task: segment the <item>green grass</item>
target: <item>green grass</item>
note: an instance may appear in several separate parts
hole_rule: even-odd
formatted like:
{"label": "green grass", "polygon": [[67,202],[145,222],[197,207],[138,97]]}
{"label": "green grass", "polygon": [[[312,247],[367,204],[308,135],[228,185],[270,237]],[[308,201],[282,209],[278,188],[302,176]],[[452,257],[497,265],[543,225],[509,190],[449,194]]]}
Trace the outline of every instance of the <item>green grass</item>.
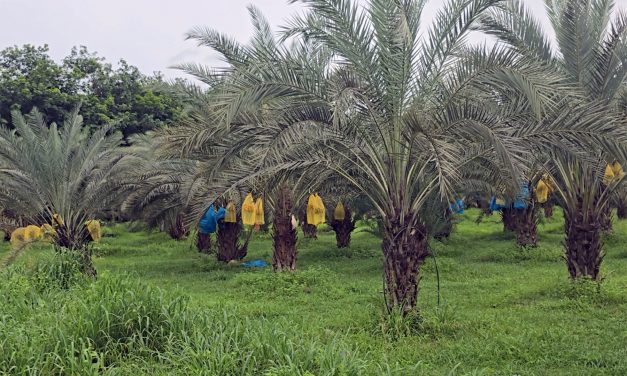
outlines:
{"label": "green grass", "polygon": [[[337,250],[332,232],[322,232],[317,240],[299,239],[298,272],[291,274],[274,274],[270,268],[250,269],[216,262],[215,257],[197,254],[191,241],[176,242],[159,233],[132,232],[123,225],[109,226],[103,243],[97,246],[96,266],[103,280],[130,273],[130,280],[165,290],[166,300],[189,295],[185,310],[202,315],[208,333],[220,333],[226,338],[236,337],[230,346],[212,337],[213,345],[201,346],[207,339],[189,339],[186,325],[173,326],[169,331],[179,333],[162,340],[173,342],[164,348],[146,347],[151,351],[122,353],[119,348],[99,347],[116,353],[107,362],[107,370],[115,374],[158,374],[179,373],[234,374],[319,374],[539,375],[627,375],[627,221],[614,223],[615,233],[605,239],[606,256],[602,268],[604,280],[598,293],[595,283],[570,283],[562,254],[562,220],[558,209],[555,217],[539,225],[539,248],[523,250],[516,247],[512,235],[503,234],[499,215],[486,218],[479,225],[474,222],[478,212],[470,210],[462,218],[451,238],[445,243],[432,242],[440,275],[441,305],[438,304],[435,261],[430,258],[423,267],[419,302],[421,317],[417,320],[382,319],[382,258],[379,238],[358,228],[349,250]],[[254,235],[249,248],[249,258],[262,258],[271,263],[272,246],[270,236]],[[249,348],[255,362],[241,363],[245,351],[231,354],[233,365],[216,364],[230,358],[214,349],[219,342],[223,351]],[[98,297],[70,291],[61,301],[77,300],[98,306]],[[31,264],[49,250],[39,248],[21,257],[21,263]],[[30,317],[31,324],[37,320],[49,320],[49,314]],[[89,338],[98,336],[76,333],[73,338]],[[57,320],[67,321],[67,317],[57,315]],[[223,326],[240,329],[227,331]],[[88,321],[98,320],[95,314]],[[146,305],[158,307],[159,302]]]}

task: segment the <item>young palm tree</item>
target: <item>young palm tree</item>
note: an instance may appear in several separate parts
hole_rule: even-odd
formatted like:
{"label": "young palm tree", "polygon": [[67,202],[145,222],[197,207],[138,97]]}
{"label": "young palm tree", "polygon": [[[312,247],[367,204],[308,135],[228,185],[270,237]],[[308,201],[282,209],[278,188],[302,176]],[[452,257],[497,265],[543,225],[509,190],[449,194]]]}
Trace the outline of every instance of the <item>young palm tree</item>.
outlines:
{"label": "young palm tree", "polygon": [[[312,192],[316,192],[323,200],[326,210],[326,215],[325,222],[335,231],[337,248],[345,248],[349,246],[352,231],[355,229],[355,220],[352,213],[351,206],[355,200],[365,199],[359,196],[352,185],[334,171],[330,169],[311,175],[307,173],[297,175],[298,177],[292,185],[295,193],[295,201],[301,203],[301,212],[300,223],[304,237],[316,238],[317,234],[317,226],[307,224],[307,210],[309,198]],[[342,217],[338,212],[338,218],[335,218],[336,206],[341,203],[345,214]]]}
{"label": "young palm tree", "polygon": [[501,215],[503,226],[503,230],[506,232],[512,232],[516,231],[516,213],[514,208],[512,207],[506,207],[501,210]]}
{"label": "young palm tree", "polygon": [[[601,223],[608,223],[608,214],[610,193],[618,184],[604,185],[603,180],[603,163],[598,163],[598,158],[610,161],[616,158],[625,162],[625,147],[627,140],[627,128],[624,123],[625,113],[621,104],[627,78],[627,16],[621,12],[616,13],[614,21],[610,22],[615,6],[614,1],[600,0],[546,0],[550,23],[556,38],[553,44],[547,33],[543,32],[538,22],[520,0],[510,0],[501,7],[485,15],[482,21],[483,30],[494,35],[507,44],[521,57],[535,59],[540,63],[555,68],[570,87],[569,91],[559,90],[555,92],[555,97],[563,97],[566,104],[569,95],[578,98],[595,111],[602,110],[607,118],[604,123],[592,122],[582,124],[581,137],[593,141],[586,147],[580,148],[579,153],[550,153],[549,167],[558,185],[557,195],[565,213],[566,252],[568,268],[572,278],[587,276],[597,279],[602,258]],[[563,123],[576,123],[581,112],[557,107],[551,117]],[[583,151],[589,151],[588,156],[583,156]]]}
{"label": "young palm tree", "polygon": [[190,231],[189,227],[185,225],[183,214],[179,213],[169,218],[164,222],[165,230],[172,239],[179,241],[186,239],[189,235]]}
{"label": "young palm tree", "polygon": [[[293,21],[281,41],[276,41],[268,24],[255,8],[250,9],[256,31],[250,46],[244,46],[212,30],[196,29],[188,36],[220,52],[229,66],[214,72],[195,65],[183,66],[185,70],[211,85],[215,123],[190,135],[189,145],[212,149],[219,135],[221,144],[229,145],[226,159],[237,156],[246,161],[246,168],[237,168],[253,178],[266,174],[295,173],[317,176],[330,169],[368,198],[383,220],[383,241],[385,294],[389,307],[408,312],[416,307],[420,267],[428,256],[429,218],[428,203],[435,198],[448,202],[465,169],[478,159],[486,159],[510,187],[517,187],[522,163],[531,153],[529,146],[540,148],[559,143],[559,137],[553,135],[534,142],[541,120],[528,129],[513,131],[512,125],[529,124],[529,118],[539,119],[552,102],[552,94],[558,84],[549,71],[498,47],[492,49],[464,47],[465,37],[476,19],[499,0],[450,0],[437,16],[433,26],[422,39],[419,32],[423,1],[370,0],[364,9],[351,0],[302,0],[312,11]],[[224,170],[224,165],[216,164],[211,171]],[[234,184],[247,180],[242,172]]]}
{"label": "young palm tree", "polygon": [[55,222],[57,235],[54,239],[56,246],[80,252],[84,271],[94,277],[96,272],[91,259],[91,251],[87,244],[90,238],[85,222],[98,217],[115,206],[115,199],[120,177],[126,170],[125,160],[120,148],[122,137],[118,134],[110,134],[111,127],[106,126],[92,131],[83,125],[81,117],[76,109],[59,128],[56,124],[46,124],[41,113],[34,111],[25,117],[14,111],[13,116],[14,129],[0,127],[0,206],[17,214],[30,223],[52,223],[53,215],[58,214],[61,220]]}

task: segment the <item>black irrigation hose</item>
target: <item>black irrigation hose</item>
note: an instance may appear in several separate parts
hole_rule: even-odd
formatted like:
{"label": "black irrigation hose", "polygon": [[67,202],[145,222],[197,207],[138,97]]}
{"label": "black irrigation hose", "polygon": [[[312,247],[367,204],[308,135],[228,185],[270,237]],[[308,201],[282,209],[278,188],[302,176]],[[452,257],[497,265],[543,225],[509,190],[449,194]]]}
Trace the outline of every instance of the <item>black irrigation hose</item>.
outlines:
{"label": "black irrigation hose", "polygon": [[388,299],[389,299],[386,292],[386,276],[385,265],[384,263],[382,276],[383,300],[384,306],[386,310],[388,315],[390,315],[391,311]]}
{"label": "black irrigation hose", "polygon": [[437,288],[437,305],[440,306],[441,296],[440,277],[439,270],[437,262],[437,258],[435,253],[433,249],[429,246],[429,252],[433,258],[434,260],[435,268],[436,272]]}

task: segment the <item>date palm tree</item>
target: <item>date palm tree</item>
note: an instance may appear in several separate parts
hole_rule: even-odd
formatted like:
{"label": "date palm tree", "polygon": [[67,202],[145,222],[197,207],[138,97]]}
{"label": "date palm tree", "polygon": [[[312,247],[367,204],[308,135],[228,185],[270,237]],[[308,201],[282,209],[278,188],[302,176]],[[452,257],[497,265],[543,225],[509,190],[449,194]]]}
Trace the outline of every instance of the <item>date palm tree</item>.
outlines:
{"label": "date palm tree", "polygon": [[[519,187],[526,160],[540,148],[565,148],[561,135],[566,132],[577,133],[582,123],[570,123],[564,126],[545,121],[543,115],[557,105],[552,95],[561,84],[552,71],[502,48],[466,48],[465,39],[473,24],[484,11],[501,2],[497,0],[449,0],[425,34],[419,32],[424,0],[370,0],[364,8],[352,0],[302,0],[310,11],[292,20],[279,40],[275,38],[268,23],[255,8],[250,8],[255,33],[250,45],[243,45],[216,31],[199,28],[190,32],[189,37],[221,54],[228,66],[215,70],[192,64],[180,67],[210,85],[213,123],[190,131],[187,143],[190,148],[210,150],[220,143],[226,152],[222,160],[238,159],[246,164],[236,168],[229,179],[235,185],[260,176],[297,173],[318,176],[329,169],[369,200],[383,220],[383,240],[385,295],[389,307],[408,312],[416,307],[421,266],[429,255],[430,202],[435,199],[449,202],[465,171],[480,160],[490,176],[498,175],[512,193]],[[219,163],[212,166],[210,173],[230,170]],[[599,113],[593,112],[582,120],[595,121]],[[538,132],[541,127],[552,127],[553,133]]]}
{"label": "date palm tree", "polygon": [[[510,46],[521,57],[537,60],[539,64],[552,67],[558,71],[570,88],[568,95],[562,90],[554,92],[556,96],[575,95],[588,105],[603,110],[607,119],[604,125],[591,122],[582,129],[582,138],[592,140],[591,144],[581,148],[579,153],[549,153],[548,166],[558,185],[557,194],[564,209],[566,258],[571,277],[599,277],[599,270],[603,255],[601,239],[602,223],[608,223],[611,192],[618,184],[603,184],[604,165],[616,158],[624,162],[627,137],[624,106],[620,105],[625,94],[627,79],[627,14],[618,11],[611,22],[616,4],[610,0],[545,0],[551,27],[556,36],[554,44],[535,18],[524,5],[523,1],[511,0],[483,15],[481,28]],[[549,116],[563,123],[580,121],[571,117],[582,112],[559,109]]]}
{"label": "date palm tree", "polygon": [[189,234],[190,198],[195,195],[200,196],[207,193],[207,184],[203,177],[197,176],[199,161],[168,155],[162,151],[160,138],[159,134],[152,133],[131,138],[131,146],[127,149],[133,152],[133,169],[129,169],[121,184],[122,193],[119,197],[121,210],[125,217],[131,219],[140,219],[150,228],[165,231],[175,240],[184,240]]}
{"label": "date palm tree", "polygon": [[90,236],[85,224],[87,220],[101,217],[114,207],[119,179],[126,169],[124,156],[120,148],[122,136],[116,133],[112,134],[108,125],[92,131],[84,125],[77,109],[71,113],[59,128],[56,123],[46,124],[41,114],[36,110],[25,116],[17,112],[13,112],[13,124],[15,129],[0,126],[0,206],[23,218],[29,223],[52,223],[53,215],[58,214],[62,220],[55,221],[57,236],[53,238],[56,247],[69,249],[80,253],[84,272],[95,277],[96,272],[91,259],[91,249],[87,246]]}

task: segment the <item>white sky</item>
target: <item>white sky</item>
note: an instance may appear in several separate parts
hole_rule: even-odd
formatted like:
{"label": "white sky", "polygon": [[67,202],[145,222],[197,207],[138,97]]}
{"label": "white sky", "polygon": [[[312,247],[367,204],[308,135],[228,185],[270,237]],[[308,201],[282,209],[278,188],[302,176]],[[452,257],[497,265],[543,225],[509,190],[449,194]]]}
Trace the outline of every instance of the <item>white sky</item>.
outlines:
{"label": "white sky", "polygon": [[[184,41],[184,33],[196,26],[207,26],[230,35],[245,43],[252,33],[246,6],[251,3],[259,7],[274,26],[279,25],[292,14],[302,9],[300,5],[288,5],[286,0],[179,0],[175,1],[157,0],[0,0],[0,49],[15,45],[31,44],[38,45],[49,44],[52,57],[59,60],[68,54],[73,46],[86,45],[91,52],[96,52],[110,62],[116,62],[122,57],[145,73],[160,71],[170,78],[183,75],[168,67],[183,62],[194,62],[214,66],[219,65],[219,61],[205,47],[198,47],[191,41]],[[443,0],[429,0],[423,16],[423,25],[431,20],[436,11],[442,4]],[[533,11],[546,23],[543,0],[525,0]],[[615,0],[619,7],[627,9],[627,0]],[[475,35],[472,40],[480,41],[483,37]]]}

